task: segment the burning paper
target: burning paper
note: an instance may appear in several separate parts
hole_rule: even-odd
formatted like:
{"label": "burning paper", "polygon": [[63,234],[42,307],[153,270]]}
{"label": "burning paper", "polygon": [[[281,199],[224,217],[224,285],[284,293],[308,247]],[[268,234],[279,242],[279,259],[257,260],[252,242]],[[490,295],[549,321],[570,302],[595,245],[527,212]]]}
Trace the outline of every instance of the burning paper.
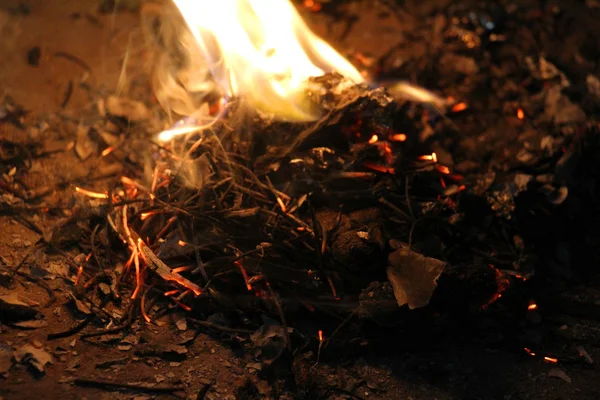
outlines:
{"label": "burning paper", "polygon": [[187,54],[192,75],[197,79],[196,87],[203,91],[209,87],[204,80],[207,75],[211,76],[222,97],[242,96],[256,109],[271,114],[280,119],[292,121],[308,121],[317,119],[320,115],[312,107],[306,91],[310,89],[309,78],[335,71],[355,83],[363,82],[362,76],[351,64],[328,44],[312,32],[304,22],[290,1],[282,0],[222,0],[216,1],[174,0],[188,27],[194,40],[184,35],[180,38],[182,47]]}

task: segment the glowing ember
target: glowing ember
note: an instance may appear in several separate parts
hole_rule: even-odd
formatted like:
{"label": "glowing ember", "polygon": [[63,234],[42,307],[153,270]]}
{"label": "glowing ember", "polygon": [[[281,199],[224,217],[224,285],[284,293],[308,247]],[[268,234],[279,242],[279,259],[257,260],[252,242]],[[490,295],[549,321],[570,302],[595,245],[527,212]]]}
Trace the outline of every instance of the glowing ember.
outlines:
{"label": "glowing ember", "polygon": [[431,161],[435,163],[437,163],[437,156],[435,152],[434,152],[430,155],[423,155],[418,157],[419,160],[424,161]]}
{"label": "glowing ember", "polygon": [[320,330],[318,332],[319,341],[322,342],[323,342],[324,338],[323,337],[323,332],[324,331]]}
{"label": "glowing ember", "polygon": [[373,135],[369,140],[368,142],[369,144],[373,144],[377,142],[378,141],[378,137],[377,135]]}
{"label": "glowing ember", "polygon": [[537,304],[533,303],[528,306],[528,310],[536,310],[538,308]]}
{"label": "glowing ember", "polygon": [[528,348],[524,348],[525,352],[532,356],[534,356],[537,354],[535,353]]}
{"label": "glowing ember", "polygon": [[455,104],[452,108],[452,112],[456,113],[459,112],[466,110],[468,107],[466,103],[462,102]]}
{"label": "glowing ember", "polygon": [[108,147],[102,151],[101,156],[103,157],[107,156],[112,153],[115,149],[114,147],[110,146]]}
{"label": "glowing ember", "polygon": [[281,197],[277,197],[276,200],[281,209],[283,213],[287,213],[287,208],[284,202]]}
{"label": "glowing ember", "polygon": [[519,108],[517,111],[517,118],[521,120],[524,119],[525,115],[523,109]]}
{"label": "glowing ember", "polygon": [[439,165],[436,169],[441,173],[445,175],[449,175],[450,174],[450,170],[447,166]]}
{"label": "glowing ember", "polygon": [[398,134],[394,134],[390,135],[389,140],[391,141],[398,142],[402,142],[406,141],[407,137],[406,134],[400,133]]}
{"label": "glowing ember", "polygon": [[545,356],[547,357],[544,357],[544,361],[551,363],[558,363],[558,359],[557,358],[549,357]]}
{"label": "glowing ember", "polygon": [[[224,0],[216,1],[174,0],[176,5],[183,16],[196,42],[202,60],[193,60],[193,64],[204,67],[205,71],[198,70],[198,76],[205,72],[209,72],[224,97],[243,95],[256,109],[273,114],[282,119],[294,121],[307,121],[316,119],[319,115],[312,110],[306,95],[308,78],[322,75],[328,72],[336,72],[357,83],[364,81],[361,74],[343,57],[328,44],[313,33],[304,22],[290,1],[280,0]],[[164,140],[177,134],[169,131],[169,135],[160,136]]]}
{"label": "glowing ember", "polygon": [[109,197],[108,193],[103,193],[95,192],[78,187],[74,187],[76,192],[92,198],[101,199],[108,199]]}

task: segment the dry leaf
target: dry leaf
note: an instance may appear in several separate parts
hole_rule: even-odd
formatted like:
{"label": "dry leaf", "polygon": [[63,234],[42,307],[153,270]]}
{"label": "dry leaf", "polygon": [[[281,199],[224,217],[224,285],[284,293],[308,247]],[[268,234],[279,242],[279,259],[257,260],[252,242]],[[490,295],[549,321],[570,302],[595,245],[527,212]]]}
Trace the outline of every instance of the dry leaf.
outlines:
{"label": "dry leaf", "polygon": [[389,263],[387,274],[389,280],[392,285],[397,302],[399,306],[408,305],[410,309],[420,308],[426,306],[429,302],[434,290],[437,285],[437,280],[446,266],[444,262],[436,259],[424,256],[411,250],[407,247],[402,247],[390,254],[388,259]]}
{"label": "dry leaf", "polygon": [[45,366],[52,363],[53,359],[51,354],[42,349],[39,349],[30,344],[28,344],[23,346],[14,352],[13,356],[16,361],[20,363],[26,363],[30,365],[36,369],[40,373],[45,371]]}

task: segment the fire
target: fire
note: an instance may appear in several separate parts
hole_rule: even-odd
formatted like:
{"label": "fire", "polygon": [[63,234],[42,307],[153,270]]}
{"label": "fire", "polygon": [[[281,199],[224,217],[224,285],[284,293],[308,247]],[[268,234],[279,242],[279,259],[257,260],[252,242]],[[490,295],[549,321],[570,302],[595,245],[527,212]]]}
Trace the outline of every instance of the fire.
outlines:
{"label": "fire", "polygon": [[[242,96],[255,108],[284,120],[297,121],[309,121],[320,117],[311,105],[306,92],[310,89],[308,79],[329,72],[336,72],[356,83],[363,82],[363,78],[356,68],[328,44],[312,32],[304,22],[291,2],[284,0],[222,0],[216,1],[174,0],[194,38],[197,49],[190,54],[196,54],[203,60],[193,60],[193,65],[203,66],[206,71],[197,70],[198,77],[204,72],[209,72],[223,97]],[[167,131],[160,138],[165,141],[180,132]]]}

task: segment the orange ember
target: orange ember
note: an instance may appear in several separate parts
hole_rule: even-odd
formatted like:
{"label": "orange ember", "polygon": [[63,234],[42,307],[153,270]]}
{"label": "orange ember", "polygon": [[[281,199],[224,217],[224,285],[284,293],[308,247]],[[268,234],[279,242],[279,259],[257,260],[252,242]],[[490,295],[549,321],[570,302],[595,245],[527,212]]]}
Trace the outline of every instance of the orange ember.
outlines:
{"label": "orange ember", "polygon": [[369,139],[368,143],[370,144],[373,144],[377,142],[378,140],[378,135],[371,135],[373,136]]}
{"label": "orange ember", "polygon": [[75,191],[78,193],[82,194],[91,198],[102,199],[108,199],[109,195],[106,193],[101,193],[88,190],[79,187],[75,187]]}
{"label": "orange ember", "polygon": [[544,359],[544,361],[551,363],[558,363],[558,359],[557,358],[549,357],[545,356]]}
{"label": "orange ember", "polygon": [[466,110],[468,107],[466,103],[465,102],[461,102],[456,104],[452,107],[452,112],[456,113],[459,112]]}
{"label": "orange ember", "polygon": [[536,310],[538,308],[537,304],[533,303],[528,306],[528,310]]}
{"label": "orange ember", "polygon": [[115,149],[114,147],[110,146],[108,147],[102,151],[101,156],[104,157],[112,153]]}
{"label": "orange ember", "polygon": [[517,118],[521,120],[524,119],[525,115],[523,109],[519,108],[517,111]]}
{"label": "orange ember", "polygon": [[434,152],[430,155],[423,155],[418,157],[419,160],[424,161],[431,161],[435,163],[437,163],[437,156],[435,152]]}
{"label": "orange ember", "polygon": [[393,134],[389,136],[389,140],[391,141],[398,142],[403,142],[407,140],[407,138],[406,134],[402,133],[397,133],[399,134]]}
{"label": "orange ember", "polygon": [[436,168],[439,172],[443,174],[448,175],[450,174],[450,169],[446,166],[442,165],[438,165]]}
{"label": "orange ember", "polygon": [[382,173],[386,173],[395,174],[395,169],[391,167],[388,167],[368,162],[366,162],[362,164],[365,167]]}
{"label": "orange ember", "polygon": [[532,356],[535,356],[536,354],[528,348],[524,348],[525,352]]}
{"label": "orange ember", "polygon": [[283,200],[279,197],[276,198],[278,204],[280,207],[283,213],[287,213],[287,208]]}

